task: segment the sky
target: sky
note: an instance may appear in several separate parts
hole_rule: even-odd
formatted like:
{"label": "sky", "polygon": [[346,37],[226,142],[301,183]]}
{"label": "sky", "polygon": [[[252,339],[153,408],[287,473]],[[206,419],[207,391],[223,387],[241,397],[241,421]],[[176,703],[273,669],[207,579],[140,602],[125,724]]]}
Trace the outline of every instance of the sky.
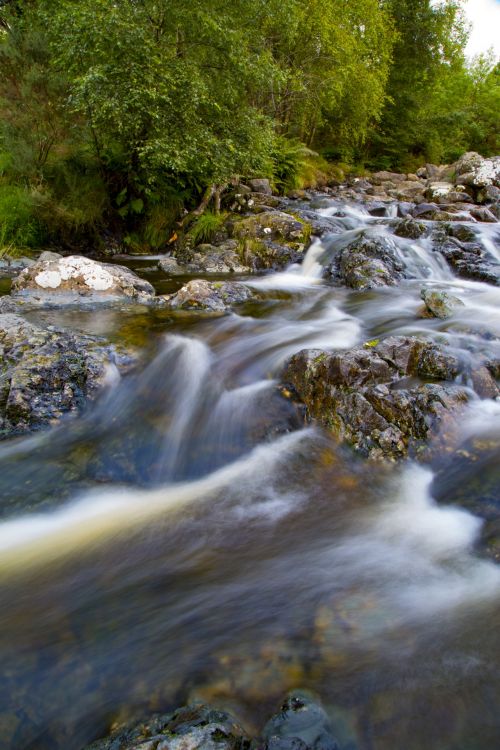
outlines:
{"label": "sky", "polygon": [[500,56],[500,0],[467,0],[465,7],[466,14],[473,26],[466,52],[470,56],[486,51],[490,46],[494,47],[497,56]]}

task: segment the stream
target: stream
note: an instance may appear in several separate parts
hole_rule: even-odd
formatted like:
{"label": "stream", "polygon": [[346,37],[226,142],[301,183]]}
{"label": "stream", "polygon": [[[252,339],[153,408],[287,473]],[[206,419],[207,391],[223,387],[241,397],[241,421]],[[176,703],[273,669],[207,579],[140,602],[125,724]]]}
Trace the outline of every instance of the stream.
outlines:
{"label": "stream", "polygon": [[[33,320],[100,335],[141,349],[141,365],[125,378],[111,371],[103,394],[78,419],[68,418],[47,431],[0,443],[0,747],[10,750],[78,750],[108,732],[111,722],[177,707],[197,698],[232,710],[248,731],[256,734],[290,688],[310,688],[321,696],[343,750],[490,750],[500,742],[500,638],[500,568],[477,549],[484,517],[482,502],[499,514],[500,403],[473,397],[461,423],[460,443],[455,452],[428,466],[407,462],[391,465],[368,462],[315,426],[304,426],[296,406],[280,394],[279,371],[289,356],[304,348],[340,350],[390,335],[421,335],[446,345],[463,357],[500,357],[500,287],[456,277],[428,239],[412,240],[394,236],[391,217],[374,219],[362,206],[323,199],[316,213],[334,220],[338,232],[313,242],[301,266],[244,280],[261,295],[224,317],[156,309],[46,310],[26,315]],[[358,292],[323,281],[321,262],[363,231],[391,240],[409,278],[396,286]],[[445,289],[464,302],[447,320],[420,317],[422,287]],[[500,225],[470,224],[488,256],[500,261]],[[179,288],[185,280],[145,271],[161,293]],[[130,262],[139,273],[151,260]]]}

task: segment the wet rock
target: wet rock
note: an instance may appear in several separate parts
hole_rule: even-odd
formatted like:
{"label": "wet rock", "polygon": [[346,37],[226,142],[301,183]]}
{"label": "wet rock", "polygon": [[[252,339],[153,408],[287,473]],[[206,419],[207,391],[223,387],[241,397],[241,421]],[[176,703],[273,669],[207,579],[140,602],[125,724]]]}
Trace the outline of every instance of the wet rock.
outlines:
{"label": "wet rock", "polygon": [[116,297],[127,297],[142,302],[151,302],[155,295],[154,287],[128,269],[118,265],[101,263],[82,256],[69,256],[50,260],[40,260],[22,272],[13,282],[13,290],[16,292],[44,294],[51,296],[68,293],[83,296],[92,295],[92,299]]}
{"label": "wet rock", "polygon": [[244,285],[232,282],[213,282],[201,280],[194,280],[189,282],[175,294],[168,298],[168,304],[172,309],[187,310],[204,310],[214,312],[226,312],[234,305],[247,301],[252,295],[251,291]]}
{"label": "wet rock", "polygon": [[170,275],[175,276],[182,275],[186,273],[186,269],[180,265],[176,259],[172,257],[166,257],[158,260],[158,265],[159,269]]}
{"label": "wet rock", "polygon": [[469,226],[460,224],[452,224],[446,228],[446,232],[449,236],[454,237],[462,242],[474,242],[476,239],[476,234],[474,230]]}
{"label": "wet rock", "polygon": [[398,236],[411,239],[418,239],[426,232],[426,228],[425,224],[416,221],[409,216],[398,223],[394,233]]}
{"label": "wet rock", "polygon": [[492,186],[487,186],[478,191],[476,198],[478,203],[482,204],[486,204],[493,203],[500,201],[500,187]]}
{"label": "wet rock", "polygon": [[448,382],[442,383],[435,381],[454,381],[461,370],[461,365],[455,357],[433,343],[407,337],[391,337],[386,340],[340,353],[330,353],[313,350],[305,350],[292,357],[285,368],[283,381],[293,387],[299,398],[306,406],[309,418],[315,418],[340,439],[345,441],[361,453],[372,458],[385,458],[396,459],[421,452],[426,444],[442,430],[467,401],[468,397],[464,389]]}
{"label": "wet rock", "polygon": [[421,297],[424,302],[427,310],[432,316],[442,319],[447,319],[453,315],[457,307],[463,307],[464,303],[457,297],[448,293],[444,290],[426,289],[421,289]]}
{"label": "wet rock", "polygon": [[336,234],[341,233],[342,229],[333,217],[324,217],[320,215],[315,211],[307,209],[294,209],[294,216],[299,218],[310,226],[313,234],[319,237],[330,234]]}
{"label": "wet rock", "polygon": [[246,750],[251,745],[243,730],[229,714],[204,705],[193,705],[179,709],[171,714],[156,715],[145,721],[138,722],[117,730],[108,737],[94,742],[86,750]]}
{"label": "wet rock", "polygon": [[277,714],[271,718],[263,730],[264,746],[265,750],[339,750],[339,746],[335,737],[329,718],[317,699],[311,693],[304,691],[294,691],[288,695]]}
{"label": "wet rock", "polygon": [[16,314],[0,314],[0,434],[1,438],[45,427],[61,417],[67,412],[80,410],[88,398],[94,397],[113,371],[117,373],[117,368],[126,369],[132,362],[131,358],[97,338],[55,329],[38,327]]}
{"label": "wet rock", "polygon": [[32,259],[27,257],[12,258],[8,256],[3,256],[0,260],[0,277],[7,278],[15,277],[23,270],[31,266],[36,262]]}
{"label": "wet rock", "polygon": [[403,267],[397,258],[395,246],[390,238],[381,238],[362,233],[346,247],[333,253],[326,266],[328,274],[351,288],[361,290],[393,285],[403,278]]}
{"label": "wet rock", "polygon": [[252,191],[256,193],[262,193],[266,195],[272,195],[272,190],[268,179],[253,179],[249,181],[249,185]]}
{"label": "wet rock", "polygon": [[227,240],[219,245],[201,244],[193,252],[185,266],[185,272],[190,273],[204,273],[208,274],[215,273],[219,274],[244,273],[249,273],[253,270],[251,264],[243,260],[243,247],[237,240]]}
{"label": "wet rock", "polygon": [[492,262],[480,245],[472,243],[462,243],[456,239],[451,240],[437,245],[437,248],[457,275],[463,278],[481,281],[496,285],[500,285],[500,264]]}
{"label": "wet rock", "polygon": [[497,218],[488,208],[484,207],[477,207],[470,210],[471,216],[475,219],[480,222],[491,223],[497,223]]}

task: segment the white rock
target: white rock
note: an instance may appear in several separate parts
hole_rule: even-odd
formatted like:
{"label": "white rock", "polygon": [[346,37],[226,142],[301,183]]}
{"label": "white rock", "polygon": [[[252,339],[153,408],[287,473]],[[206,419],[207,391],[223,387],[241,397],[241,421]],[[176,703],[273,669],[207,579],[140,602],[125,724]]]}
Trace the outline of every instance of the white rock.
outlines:
{"label": "white rock", "polygon": [[48,271],[48,270],[40,273],[35,277],[35,281],[37,285],[43,288],[49,288],[54,289],[59,287],[61,283],[62,279],[60,273],[56,271]]}

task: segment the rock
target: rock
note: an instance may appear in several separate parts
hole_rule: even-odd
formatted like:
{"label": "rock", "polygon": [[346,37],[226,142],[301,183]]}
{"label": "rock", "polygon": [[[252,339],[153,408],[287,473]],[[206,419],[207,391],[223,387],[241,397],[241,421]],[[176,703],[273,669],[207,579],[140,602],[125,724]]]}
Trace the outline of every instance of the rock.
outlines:
{"label": "rock", "polygon": [[241,284],[230,282],[213,282],[201,280],[192,280],[185,285],[175,294],[168,298],[168,304],[172,309],[189,310],[204,310],[214,312],[226,312],[234,305],[247,301],[252,295],[249,289]]}
{"label": "rock", "polygon": [[170,714],[154,716],[147,720],[134,723],[115,731],[108,737],[92,743],[86,750],[246,750],[250,743],[243,730],[228,713],[202,705],[192,705],[180,709]]}
{"label": "rock", "polygon": [[0,260],[0,277],[5,278],[11,278],[16,276],[23,270],[31,266],[36,262],[32,259],[27,257],[11,258],[5,255]]}
{"label": "rock", "polygon": [[262,193],[266,195],[272,195],[272,189],[270,183],[268,179],[254,179],[247,181],[252,191],[256,193]]}
{"label": "rock", "polygon": [[310,226],[313,234],[319,237],[330,234],[337,234],[344,230],[342,229],[336,221],[334,217],[322,216],[315,211],[307,209],[294,209],[294,216],[299,218]]}
{"label": "rock", "polygon": [[385,171],[379,171],[371,174],[370,181],[375,185],[381,185],[382,183],[389,182],[396,183],[406,181],[406,175],[404,174],[397,173]]}
{"label": "rock", "polygon": [[313,697],[311,693],[304,691],[294,691],[288,695],[277,714],[270,719],[263,731],[264,746],[265,750],[339,750],[339,746],[334,736],[333,731],[329,718],[317,699]]}
{"label": "rock", "polygon": [[414,218],[430,218],[433,213],[439,209],[436,203],[422,203],[414,207],[412,214]]}
{"label": "rock", "polygon": [[264,239],[279,242],[292,243],[296,246],[307,242],[312,231],[308,224],[284,212],[278,211],[272,211],[241,219],[232,224],[231,231],[232,237],[239,239]]}
{"label": "rock", "polygon": [[468,152],[457,161],[454,166],[456,177],[456,182],[469,186],[475,189],[481,189],[490,186],[500,187],[500,156],[488,158],[484,158],[475,152]]}
{"label": "rock", "polygon": [[92,299],[115,297],[127,297],[142,302],[151,302],[155,295],[154,287],[128,269],[118,265],[101,263],[82,256],[69,256],[52,260],[41,260],[24,270],[13,282],[13,292],[34,292],[51,294],[72,293],[78,295],[92,295]]}
{"label": "rock", "polygon": [[421,380],[455,380],[462,367],[455,357],[433,343],[410,337],[390,337],[380,343],[376,342],[341,353],[332,353],[313,350],[305,350],[293,356],[286,366],[282,380],[293,388],[306,407],[309,418],[316,419],[340,439],[351,445],[360,453],[373,459],[386,458],[393,460],[421,453],[427,443],[446,427],[453,424],[455,416],[468,401],[467,391],[455,384],[434,382],[422,384]]}
{"label": "rock", "polygon": [[497,223],[497,218],[488,208],[484,207],[478,207],[471,209],[471,216],[475,219],[480,222],[493,223]]}
{"label": "rock", "polygon": [[462,242],[474,242],[476,239],[476,234],[474,230],[469,226],[460,224],[452,224],[446,228],[447,235],[454,237]]}
{"label": "rock", "polygon": [[425,224],[415,221],[412,217],[407,217],[398,223],[394,232],[395,235],[410,239],[418,239],[426,232],[426,228]]}
{"label": "rock", "polygon": [[159,260],[158,265],[159,269],[170,275],[175,276],[182,275],[186,273],[186,269],[179,264],[175,258],[169,256]]}
{"label": "rock", "polygon": [[351,288],[360,290],[369,289],[396,284],[398,280],[403,279],[403,268],[397,257],[395,247],[391,239],[373,236],[363,232],[345,248],[335,252],[326,266],[328,274],[344,283]]}
{"label": "rock", "polygon": [[49,261],[58,260],[64,257],[60,254],[56,252],[50,251],[44,251],[38,256],[38,261]]}
{"label": "rock", "polygon": [[427,188],[425,192],[425,197],[430,200],[433,201],[439,198],[447,198],[451,192],[456,192],[454,186],[447,182],[432,182]]}
{"label": "rock", "polygon": [[457,275],[463,278],[481,281],[496,285],[500,285],[500,264],[491,261],[481,245],[472,243],[463,243],[453,238],[447,242],[437,245],[437,248]]}
{"label": "rock", "polygon": [[478,191],[476,198],[478,203],[483,204],[487,204],[496,202],[500,201],[500,187],[492,186],[487,186]]}
{"label": "rock", "polygon": [[0,363],[2,375],[1,379],[0,414],[0,434],[1,438],[45,427],[61,417],[67,412],[81,409],[88,398],[95,396],[107,377],[110,368],[127,368],[132,360],[116,349],[97,338],[55,329],[38,327],[16,314],[0,314]]}
{"label": "rock", "polygon": [[442,290],[428,289],[426,288],[421,290],[421,297],[425,303],[427,311],[433,316],[442,319],[446,319],[452,316],[457,307],[463,307],[464,303],[458,298]]}

